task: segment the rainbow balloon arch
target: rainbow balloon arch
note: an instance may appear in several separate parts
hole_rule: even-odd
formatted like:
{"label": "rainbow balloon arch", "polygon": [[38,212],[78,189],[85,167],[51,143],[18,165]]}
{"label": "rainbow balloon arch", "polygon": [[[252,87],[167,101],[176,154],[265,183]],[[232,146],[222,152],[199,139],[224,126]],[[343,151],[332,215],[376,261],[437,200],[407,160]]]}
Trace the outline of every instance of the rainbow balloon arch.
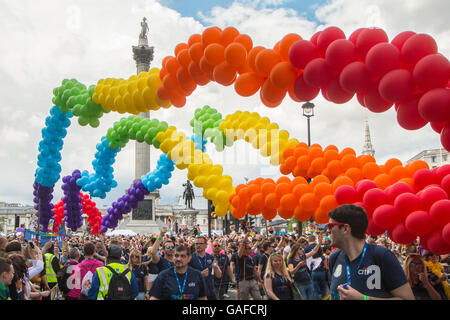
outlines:
{"label": "rainbow balloon arch", "polygon": [[[88,214],[92,233],[103,233],[112,228],[149,193],[168,184],[174,169],[187,169],[187,176],[215,206],[216,216],[223,217],[229,212],[240,220],[246,213],[272,220],[277,214],[282,218],[306,221],[312,218],[318,223],[327,223],[329,211],[342,204],[352,203],[364,207],[369,217],[368,235],[378,235],[387,231],[393,242],[406,245],[419,237],[424,248],[438,254],[450,253],[450,165],[430,169],[424,161],[416,161],[405,166],[395,157],[379,165],[370,155],[358,155],[351,147],[340,150],[335,146],[308,145],[293,138],[276,124],[256,113],[237,111],[224,117],[215,109],[208,106],[197,109],[191,122],[194,134],[190,137],[163,121],[139,118],[139,113],[162,108],[183,107],[187,98],[196,88],[213,81],[225,86],[233,85],[237,94],[246,97],[259,93],[262,103],[271,108],[279,106],[287,96],[295,102],[311,101],[320,93],[329,101],[340,104],[348,102],[355,95],[362,106],[373,112],[385,112],[395,104],[398,124],[406,130],[418,130],[428,123],[440,136],[443,147],[450,151],[450,65],[446,57],[438,53],[436,41],[430,36],[409,31],[401,33],[390,41],[384,31],[378,28],[360,28],[347,37],[338,27],[329,27],[306,40],[294,33],[286,34],[272,49],[254,45],[251,38],[232,27],[224,28],[210,27],[174,47],[174,55],[163,58],[162,66],[124,79],[103,78],[89,88],[74,79],[65,79],[59,87],[54,89],[53,107],[42,131],[34,188],[34,201],[42,231],[47,231],[50,219],[54,219],[56,228],[64,219],[74,232],[82,225],[82,213]],[[115,123],[98,145],[93,164],[94,173],[77,170],[63,178],[64,198],[55,206],[51,203],[54,186],[60,177],[63,140],[74,116],[82,126],[98,127],[100,118],[110,111],[133,114]],[[111,189],[117,186],[112,168],[116,155],[130,140],[134,140],[154,146],[163,152],[156,169],[141,177],[123,196],[113,203],[103,219],[85,191],[92,197],[104,198]],[[279,167],[283,176],[277,180],[258,178],[245,185],[233,186],[231,177],[224,174],[222,165],[214,164],[204,149],[208,139],[220,152],[238,140],[246,140],[274,165]]]}

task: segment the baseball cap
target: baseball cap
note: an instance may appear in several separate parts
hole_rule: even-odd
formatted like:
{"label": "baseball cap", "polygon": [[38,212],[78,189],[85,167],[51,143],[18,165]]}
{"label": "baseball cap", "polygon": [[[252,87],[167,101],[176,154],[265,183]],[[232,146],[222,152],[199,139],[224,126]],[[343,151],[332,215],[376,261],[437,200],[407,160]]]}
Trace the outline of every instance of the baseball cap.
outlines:
{"label": "baseball cap", "polygon": [[108,257],[113,258],[121,259],[122,251],[120,247],[116,245],[112,244],[114,245],[111,245],[108,251]]}

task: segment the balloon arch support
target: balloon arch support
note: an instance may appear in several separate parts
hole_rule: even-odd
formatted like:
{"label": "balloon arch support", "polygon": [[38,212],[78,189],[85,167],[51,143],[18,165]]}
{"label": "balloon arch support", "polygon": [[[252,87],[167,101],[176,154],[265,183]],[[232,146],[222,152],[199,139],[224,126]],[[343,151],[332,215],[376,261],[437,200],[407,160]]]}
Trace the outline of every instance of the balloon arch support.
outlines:
{"label": "balloon arch support", "polygon": [[[279,106],[287,96],[297,102],[313,100],[320,92],[328,101],[345,104],[356,95],[360,104],[372,112],[384,112],[395,105],[398,124],[408,130],[416,130],[428,124],[440,135],[443,146],[450,151],[450,94],[449,87],[450,65],[445,57],[437,52],[437,44],[431,36],[408,31],[399,34],[390,42],[385,32],[378,28],[360,28],[346,38],[344,32],[335,26],[316,33],[309,41],[293,33],[287,34],[272,49],[253,45],[251,38],[232,27],[225,28],[211,27],[175,46],[174,55],[163,58],[161,70],[155,68],[127,79],[102,79],[88,88],[74,79],[63,81],[60,87],[54,89],[53,107],[42,131],[34,189],[35,208],[40,210],[40,224],[45,232],[52,217],[59,223],[64,219],[73,231],[81,227],[82,211],[88,214],[93,234],[117,227],[118,221],[149,193],[168,183],[174,168],[187,169],[188,178],[201,188],[206,199],[212,200],[219,217],[231,211],[234,217],[241,218],[247,213],[272,220],[277,214],[285,220],[295,216],[300,222],[312,218],[320,224],[328,221],[327,212],[342,204],[353,203],[365,208],[369,217],[368,234],[377,235],[386,231],[394,242],[407,244],[419,237],[423,247],[439,254],[450,252],[450,165],[430,170],[425,162],[419,161],[403,166],[399,159],[390,159],[384,164],[377,164],[374,157],[356,154],[350,147],[340,150],[334,146],[307,145],[289,137],[289,133],[259,114],[237,111],[225,117],[209,106],[196,110],[191,124],[194,134],[189,138],[168,123],[136,117],[139,113],[162,108],[183,107],[187,98],[196,88],[214,81],[225,86],[233,85],[237,94],[246,97],[259,93],[262,104],[272,108]],[[54,185],[60,178],[63,141],[74,115],[81,126],[98,127],[101,116],[111,111],[134,114],[115,123],[98,145],[93,164],[94,173],[76,170],[69,176],[63,178],[64,196],[56,206],[51,204]],[[158,161],[158,167],[133,184],[126,194],[113,203],[106,216],[102,218],[95,206],[81,190],[93,197],[105,198],[107,193],[116,186],[112,167],[115,157],[130,139],[147,143],[165,152]],[[242,138],[260,151],[262,156],[270,158],[270,163],[279,167],[284,176],[277,180],[258,178],[245,185],[233,186],[231,177],[223,174],[222,165],[214,164],[203,148],[208,139],[220,151]],[[313,178],[308,184],[305,177]]]}

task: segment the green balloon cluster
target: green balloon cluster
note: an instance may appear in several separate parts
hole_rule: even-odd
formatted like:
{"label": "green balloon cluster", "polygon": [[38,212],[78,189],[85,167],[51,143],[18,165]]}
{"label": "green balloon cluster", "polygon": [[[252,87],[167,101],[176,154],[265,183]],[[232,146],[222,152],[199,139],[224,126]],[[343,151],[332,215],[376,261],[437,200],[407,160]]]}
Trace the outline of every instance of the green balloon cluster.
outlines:
{"label": "green balloon cluster", "polygon": [[156,137],[159,132],[165,132],[169,125],[164,121],[159,121],[156,119],[148,119],[133,115],[132,115],[114,123],[112,128],[108,129],[106,137],[110,142],[109,147],[113,149],[119,147],[123,149],[130,139],[135,140],[141,143],[144,142],[157,148],[159,148],[160,144]]}
{"label": "green balloon cluster", "polygon": [[223,151],[226,137],[219,127],[221,122],[223,121],[222,116],[216,109],[206,105],[202,108],[195,109],[194,117],[191,121],[190,124],[193,129],[194,134],[200,135],[205,139],[210,138],[211,143],[215,145],[217,151]]}
{"label": "green balloon cluster", "polygon": [[52,100],[55,105],[59,106],[62,112],[66,113],[71,109],[73,115],[78,117],[78,121],[81,126],[85,126],[89,124],[90,126],[95,128],[99,126],[99,118],[103,116],[104,113],[108,113],[109,111],[103,109],[101,105],[96,104],[91,98],[95,91],[95,85],[92,85],[88,88],[83,84],[74,79],[64,79],[61,86],[56,88],[53,90],[54,96]]}

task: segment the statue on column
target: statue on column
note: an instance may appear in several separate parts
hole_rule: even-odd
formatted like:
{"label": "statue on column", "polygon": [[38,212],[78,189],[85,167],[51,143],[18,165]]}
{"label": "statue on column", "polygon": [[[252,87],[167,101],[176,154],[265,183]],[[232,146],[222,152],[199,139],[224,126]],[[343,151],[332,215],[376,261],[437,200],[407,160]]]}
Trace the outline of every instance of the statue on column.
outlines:
{"label": "statue on column", "polygon": [[148,25],[146,21],[148,20],[144,17],[142,22],[141,23],[141,32],[139,36],[140,39],[147,39],[147,36],[149,29]]}
{"label": "statue on column", "polygon": [[185,189],[183,194],[183,198],[185,201],[186,208],[192,209],[192,201],[195,197],[192,184],[191,184],[189,180],[187,180],[187,182],[182,186],[186,188]]}

